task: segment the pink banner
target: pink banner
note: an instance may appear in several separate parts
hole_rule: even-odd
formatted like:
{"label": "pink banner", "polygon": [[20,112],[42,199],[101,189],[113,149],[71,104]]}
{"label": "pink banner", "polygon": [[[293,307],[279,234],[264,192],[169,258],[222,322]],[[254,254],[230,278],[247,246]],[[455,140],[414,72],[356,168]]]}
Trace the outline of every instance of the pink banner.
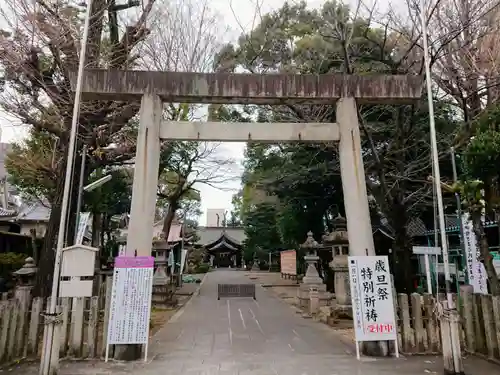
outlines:
{"label": "pink banner", "polygon": [[154,268],[154,256],[136,256],[138,257],[130,256],[119,256],[115,258],[115,268]]}

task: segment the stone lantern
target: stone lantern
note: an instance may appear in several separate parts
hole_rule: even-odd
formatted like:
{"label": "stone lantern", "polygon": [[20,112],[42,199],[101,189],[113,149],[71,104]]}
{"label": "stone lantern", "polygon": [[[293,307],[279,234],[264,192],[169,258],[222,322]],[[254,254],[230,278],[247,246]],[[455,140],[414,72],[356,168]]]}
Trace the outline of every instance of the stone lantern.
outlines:
{"label": "stone lantern", "polygon": [[18,286],[28,287],[34,285],[35,277],[37,270],[38,270],[36,266],[33,258],[29,257],[25,259],[25,263],[22,268],[18,270],[13,272],[13,274],[16,279]]}
{"label": "stone lantern", "polygon": [[298,290],[298,303],[301,308],[307,308],[310,301],[310,294],[311,290],[318,293],[319,301],[319,305],[323,306],[327,305],[330,298],[330,294],[326,292],[326,286],[321,278],[315,265],[315,263],[319,261],[319,257],[316,253],[323,247],[313,238],[313,234],[310,230],[307,234],[307,239],[300,247],[306,251],[304,258],[307,265],[306,273],[302,280]]}
{"label": "stone lantern", "polygon": [[38,270],[36,266],[33,258],[29,257],[25,259],[25,264],[19,270],[12,272],[17,282],[14,292],[14,296],[19,302],[20,308],[27,309],[29,305],[30,297],[31,299],[31,291],[34,285],[35,277],[37,270]]}
{"label": "stone lantern", "polygon": [[325,246],[331,247],[332,251],[333,259],[330,263],[330,266],[334,272],[334,281],[336,301],[336,305],[335,309],[339,315],[343,315],[352,316],[352,309],[348,265],[349,245],[346,219],[338,215],[333,222],[333,229],[332,233],[328,233],[323,236],[323,242]]}

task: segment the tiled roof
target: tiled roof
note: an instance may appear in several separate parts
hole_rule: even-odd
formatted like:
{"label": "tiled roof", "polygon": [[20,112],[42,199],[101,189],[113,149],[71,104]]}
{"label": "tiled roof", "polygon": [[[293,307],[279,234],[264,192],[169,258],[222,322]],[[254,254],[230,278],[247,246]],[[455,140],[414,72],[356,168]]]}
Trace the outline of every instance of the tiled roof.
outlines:
{"label": "tiled roof", "polygon": [[16,213],[15,210],[11,210],[5,209],[0,207],[0,217],[11,217],[15,216]]}
{"label": "tiled roof", "polygon": [[[459,232],[460,230],[460,222],[459,218],[455,215],[445,215],[445,227],[446,227],[445,231],[448,232]],[[486,227],[493,227],[497,225],[498,224],[494,221],[490,220],[486,220],[484,223],[485,228]],[[416,236],[422,236],[434,234],[434,229],[430,229],[430,230],[416,234]],[[437,230],[438,234],[441,230]]]}
{"label": "tiled roof", "polygon": [[223,236],[223,231],[225,236],[233,242],[239,245],[246,239],[244,228],[220,227],[198,227],[196,232],[199,237],[198,244],[202,245],[206,245],[212,243],[216,241]]}
{"label": "tiled roof", "polygon": [[20,208],[19,212],[16,219],[22,221],[49,221],[51,209],[45,206],[40,203],[35,203],[27,205]]}

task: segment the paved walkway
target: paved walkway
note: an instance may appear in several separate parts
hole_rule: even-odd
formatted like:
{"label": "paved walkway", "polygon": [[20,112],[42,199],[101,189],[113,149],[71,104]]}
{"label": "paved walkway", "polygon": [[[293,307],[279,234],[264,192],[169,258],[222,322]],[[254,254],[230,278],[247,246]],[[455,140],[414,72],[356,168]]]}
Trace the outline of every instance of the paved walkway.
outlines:
{"label": "paved walkway", "polygon": [[[359,374],[382,375],[409,375],[443,373],[440,358],[431,357],[387,358],[381,359],[365,358],[357,362],[353,347],[342,343],[330,328],[322,324],[301,317],[286,303],[272,296],[260,286],[257,290],[257,300],[229,298],[217,301],[217,283],[250,283],[244,272],[219,270],[208,274],[198,296],[196,296],[156,334],[150,346],[150,362],[146,364],[97,363],[63,364],[61,374],[91,374],[95,375],[114,374],[168,375],[227,375],[354,375]],[[473,358],[467,364],[468,368],[475,368],[474,372],[466,371],[467,374],[489,373],[500,374],[500,367]]]}

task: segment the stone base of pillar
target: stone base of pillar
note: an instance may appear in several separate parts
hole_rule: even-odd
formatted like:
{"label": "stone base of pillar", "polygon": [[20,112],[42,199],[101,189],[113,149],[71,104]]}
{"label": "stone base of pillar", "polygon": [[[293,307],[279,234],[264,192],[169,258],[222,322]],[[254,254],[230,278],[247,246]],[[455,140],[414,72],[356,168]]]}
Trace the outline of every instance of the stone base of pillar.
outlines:
{"label": "stone base of pillar", "polygon": [[140,359],[142,354],[142,345],[138,344],[134,344],[132,345],[116,345],[114,352],[114,359],[118,360],[129,361],[134,361]]}
{"label": "stone base of pillar", "polygon": [[352,306],[353,305],[342,305],[337,303],[334,308],[334,310],[336,314],[336,316],[340,318],[344,318],[353,319]]}
{"label": "stone base of pillar", "polygon": [[320,307],[328,305],[332,298],[331,294],[326,291],[326,284],[309,284],[301,283],[297,291],[298,306],[302,309],[309,310],[310,296],[310,289],[314,288],[318,291],[319,297],[319,305]]}
{"label": "stone base of pillar", "polygon": [[364,355],[374,357],[386,357],[390,355],[388,341],[368,341],[360,343],[361,347],[361,351]]}

